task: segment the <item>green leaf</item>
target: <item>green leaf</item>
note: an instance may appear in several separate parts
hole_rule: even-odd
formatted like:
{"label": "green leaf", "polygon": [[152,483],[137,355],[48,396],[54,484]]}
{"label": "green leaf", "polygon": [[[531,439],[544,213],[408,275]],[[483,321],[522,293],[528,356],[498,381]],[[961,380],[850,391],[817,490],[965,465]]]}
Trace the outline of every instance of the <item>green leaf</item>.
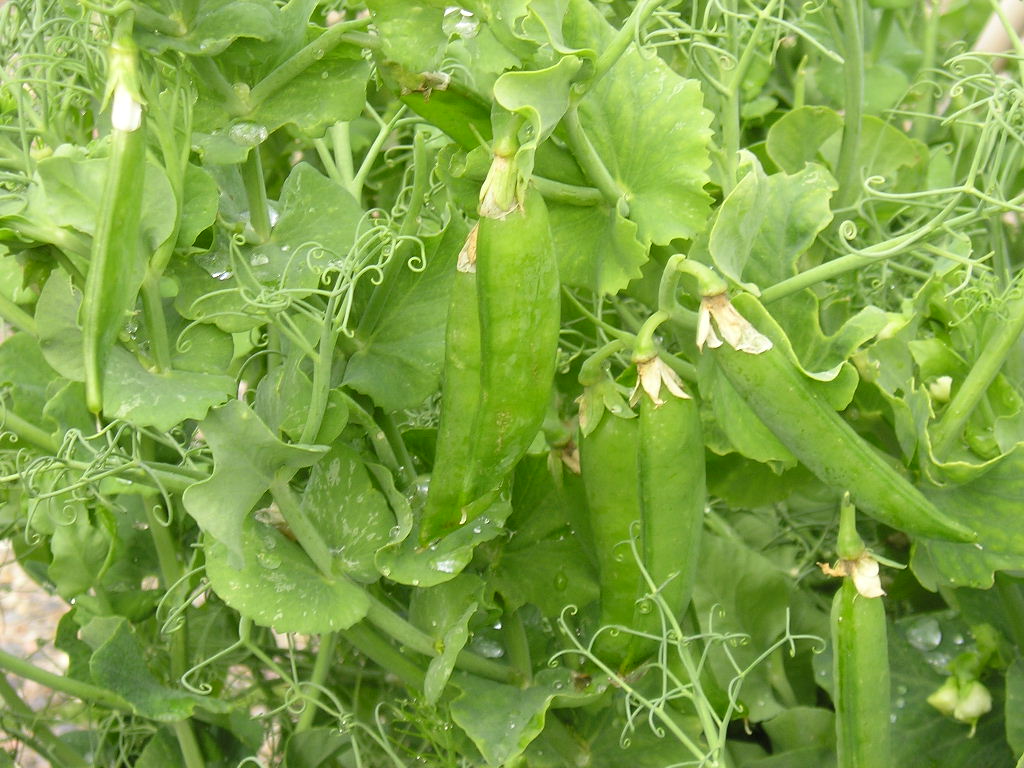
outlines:
{"label": "green leaf", "polygon": [[832,219],[830,199],[837,186],[830,174],[821,167],[811,164],[792,176],[782,173],[766,176],[754,157],[750,156],[751,168],[730,193],[721,206],[710,236],[709,249],[715,265],[725,276],[740,284],[750,281],[761,287],[767,287],[795,274],[797,260],[811,245]]}
{"label": "green leaf", "polygon": [[[294,124],[301,134],[312,137],[322,136],[327,128],[334,123],[352,121],[362,113],[371,66],[362,58],[360,49],[349,46],[338,46],[299,74],[264,100],[259,106],[245,117],[245,121],[261,126],[270,133],[287,124]],[[309,98],[315,92],[316,98]]]}
{"label": "green leaf", "polygon": [[802,171],[806,163],[820,163],[823,159],[820,154],[820,148],[828,138],[842,129],[844,120],[837,112],[826,107],[818,106],[804,106],[785,113],[771,127],[768,131],[766,142],[767,153],[775,164],[786,173],[794,174]]}
{"label": "green leaf", "polygon": [[572,696],[573,687],[569,670],[560,668],[543,670],[536,676],[534,685],[524,688],[499,683],[467,675],[459,675],[452,680],[462,691],[462,695],[452,702],[450,709],[452,719],[469,735],[489,766],[504,766],[516,759],[543,730],[547,711],[554,699]]}
{"label": "green leaf", "polygon": [[[70,227],[90,235],[94,233],[108,165],[108,158],[86,159],[84,155],[65,155],[57,153],[39,162],[37,169],[48,213],[59,226]],[[177,206],[171,185],[163,168],[153,163],[146,163],[140,230],[140,242],[151,253],[173,233]]]}
{"label": "green leaf", "polygon": [[350,747],[352,743],[351,735],[340,732],[338,728],[319,727],[300,732],[294,732],[289,736],[285,750],[287,768],[323,768],[331,764],[329,760],[340,753],[344,749]]}
{"label": "green leaf", "polygon": [[[677,75],[658,56],[644,56],[631,46],[611,69],[587,94],[579,106],[582,125],[607,169],[625,194],[632,220],[638,225],[641,242],[663,245],[676,238],[691,238],[706,227],[711,198],[704,188],[708,181],[711,112],[704,108],[700,83]],[[590,3],[575,2],[573,15],[566,21],[566,37],[571,44],[602,50],[615,32]]]}
{"label": "green leaf", "polygon": [[445,9],[435,4],[404,0],[370,0],[366,2],[381,39],[381,54],[387,61],[394,62],[413,73],[435,72],[441,69],[441,63],[449,37],[443,28]]}
{"label": "green leaf", "polygon": [[384,496],[373,486],[364,464],[354,449],[339,441],[314,466],[302,498],[302,506],[312,524],[316,527],[333,556],[336,570],[347,574],[357,581],[371,583],[380,578],[374,560],[377,550],[387,543],[395,520]]}
{"label": "green leaf", "polygon": [[[301,548],[273,527],[248,516],[240,522],[238,533],[232,547],[212,537],[205,541],[206,571],[213,588],[225,603],[260,625],[272,627],[279,632],[293,632],[305,634],[324,633],[347,628],[364,618],[369,608],[369,599],[363,589],[341,574],[328,579],[316,567]],[[244,555],[242,566],[235,565],[235,548]]]}
{"label": "green leaf", "polygon": [[56,585],[57,593],[66,600],[70,600],[98,585],[106,566],[117,545],[116,530],[109,511],[96,510],[95,519],[83,505],[79,505],[69,522],[56,525],[50,544],[52,560],[47,573]]}
{"label": "green leaf", "polygon": [[982,589],[991,588],[995,570],[1024,570],[1024,531],[1019,524],[1020,510],[1024,504],[1024,445],[1017,448],[981,469],[969,482],[945,489],[921,488],[941,511],[953,518],[969,524],[978,534],[978,543],[966,545],[924,540],[915,543],[911,564],[915,574],[926,587],[934,590],[939,586],[967,586]]}
{"label": "green leaf", "polygon": [[571,86],[582,64],[582,60],[575,56],[564,56],[554,65],[543,70],[507,72],[498,77],[493,89],[495,101],[506,109],[524,117],[528,124],[525,138],[516,154],[519,172],[528,178],[532,172],[534,164],[534,156],[537,146],[548,138],[569,107]]}
{"label": "green leaf", "polygon": [[376,558],[377,567],[381,574],[397,583],[427,587],[437,585],[455,578],[471,561],[476,547],[501,535],[504,531],[503,526],[512,509],[506,501],[483,498],[477,513],[471,514],[468,522],[452,533],[422,549],[418,546],[419,532],[412,529],[411,521],[400,521],[396,537],[378,551]]}
{"label": "green leaf", "polygon": [[409,620],[432,637],[440,653],[430,660],[424,683],[424,696],[427,702],[432,705],[438,702],[454,670],[456,659],[470,638],[470,620],[474,617],[483,598],[484,582],[474,574],[463,573],[451,581],[433,587],[416,589],[410,599]]}
{"label": "green leaf", "polygon": [[467,229],[460,219],[454,219],[442,234],[425,240],[426,265],[422,270],[402,269],[391,285],[384,284],[375,287],[375,291],[387,291],[387,299],[382,312],[372,323],[361,324],[355,335],[357,349],[346,366],[344,383],[371,398],[377,406],[388,412],[417,407],[438,389],[444,358],[444,343],[447,311],[457,255],[465,240]]}
{"label": "green leaf", "polygon": [[202,696],[168,687],[159,682],[148,668],[143,647],[127,621],[119,617],[98,617],[81,628],[81,636],[94,650],[88,666],[96,683],[118,694],[130,703],[135,713],[149,719],[166,722],[178,721],[191,717],[197,707],[216,713],[229,711],[230,705],[223,700]]}
{"label": "green leaf", "polygon": [[136,358],[119,347],[114,347],[110,351],[104,373],[103,396],[103,413],[110,419],[122,419],[140,427],[152,427],[165,432],[186,419],[202,420],[211,407],[224,403],[237,388],[234,377],[193,372],[170,371],[166,373],[155,373],[145,370]]}
{"label": "green leaf", "polygon": [[1006,740],[1015,754],[1024,754],[1024,660],[1018,657],[1008,667],[1006,675],[1006,715],[1005,719],[1006,735]]}
{"label": "green leaf", "polygon": [[152,53],[161,53],[167,50],[176,50],[190,55],[203,56],[214,56],[222,52],[235,40],[241,38],[254,38],[258,40],[271,40],[278,36],[278,10],[272,0],[205,0],[196,6],[199,12],[190,21],[185,35],[172,36],[146,31],[138,33],[140,44]]}
{"label": "green leaf", "polygon": [[513,486],[513,513],[507,525],[516,532],[492,567],[488,582],[502,597],[506,607],[516,609],[527,603],[537,606],[544,616],[558,616],[568,604],[583,608],[600,597],[596,569],[585,548],[588,527],[586,504],[579,478],[566,476],[556,480],[548,466],[547,456],[527,456],[516,468]]}
{"label": "green leaf", "polygon": [[219,202],[219,191],[215,181],[208,171],[190,163],[186,166],[180,223],[176,244],[178,248],[187,248],[192,246],[199,234],[215,223]]}
{"label": "green leaf", "polygon": [[59,380],[56,373],[47,363],[36,339],[23,331],[12,335],[0,344],[0,386],[4,390],[3,407],[10,408],[19,416],[38,425],[48,401],[48,387],[54,382]]}
{"label": "green leaf", "polygon": [[249,272],[257,282],[266,285],[282,285],[296,292],[291,295],[298,298],[318,286],[321,273],[334,261],[345,262],[354,257],[349,252],[355,241],[363,213],[358,203],[347,190],[332,181],[304,161],[294,166],[283,184],[279,203],[280,217],[274,227],[269,241],[253,250],[249,259]]}
{"label": "green leaf", "polygon": [[313,465],[326,450],[323,446],[289,445],[278,440],[249,408],[239,401],[233,399],[224,406],[213,409],[199,427],[213,453],[214,471],[210,477],[189,487],[182,496],[185,509],[212,539],[222,544],[229,553],[232,564],[237,567],[242,564],[243,552],[242,537],[243,523],[254,506],[266,492],[277,473],[285,468],[296,469]]}
{"label": "green leaf", "polygon": [[579,207],[548,201],[551,229],[555,251],[558,261],[560,279],[563,284],[609,295],[619,292],[632,280],[641,276],[641,267],[648,259],[648,249],[638,238],[637,225],[614,210],[604,206]]}

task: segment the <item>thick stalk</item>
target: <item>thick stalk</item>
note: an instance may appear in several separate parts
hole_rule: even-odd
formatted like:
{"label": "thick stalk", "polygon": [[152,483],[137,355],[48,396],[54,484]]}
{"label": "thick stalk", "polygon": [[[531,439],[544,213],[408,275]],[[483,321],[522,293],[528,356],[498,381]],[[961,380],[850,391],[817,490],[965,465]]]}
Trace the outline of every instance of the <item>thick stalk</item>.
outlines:
{"label": "thick stalk", "polygon": [[0,667],[20,677],[33,681],[56,691],[61,692],[86,702],[125,712],[132,712],[132,706],[118,695],[106,689],[46,671],[21,658],[0,650]]}
{"label": "thick stalk", "polygon": [[27,421],[8,408],[0,406],[0,430],[12,432],[20,438],[40,449],[51,454],[56,454],[60,448],[60,443],[48,433]]}
{"label": "thick stalk", "polygon": [[258,145],[250,148],[249,154],[241,169],[247,196],[251,224],[260,242],[265,242],[269,239],[271,231],[263,168]]}
{"label": "thick stalk", "polygon": [[184,761],[185,768],[204,768],[206,764],[189,720],[182,720],[171,723],[171,726],[179,745]]}
{"label": "thick stalk", "polygon": [[503,630],[508,657],[511,667],[517,671],[525,684],[529,684],[532,680],[533,669],[526,629],[518,610],[514,610],[505,612]]}
{"label": "thick stalk", "polygon": [[999,372],[1024,329],[1024,297],[1011,300],[1007,304],[1006,317],[1002,318],[966,377],[932,432],[933,449],[936,456],[940,457],[946,454],[960,436],[971,414]]}
{"label": "thick stalk", "polygon": [[320,699],[322,687],[333,662],[337,636],[333,633],[328,633],[321,636],[314,666],[309,682],[311,690],[295,728],[295,733],[299,733],[307,730],[312,726],[317,710],[316,702]]}
{"label": "thick stalk", "polygon": [[381,667],[400,679],[408,687],[422,691],[424,684],[425,672],[413,661],[380,636],[370,627],[364,623],[360,623],[340,632],[341,636],[364,655]]}
{"label": "thick stalk", "polygon": [[598,189],[591,187],[577,186],[533,175],[532,182],[536,188],[547,201],[582,207],[587,207],[597,205],[603,201],[604,197]]}
{"label": "thick stalk", "polygon": [[837,180],[839,184],[835,208],[840,209],[849,207],[861,192],[860,170],[858,166],[863,91],[864,66],[861,21],[861,4],[859,0],[839,0],[842,19],[844,46],[844,121],[837,170]]}
{"label": "thick stalk", "polygon": [[[432,658],[438,654],[433,639],[387,607],[374,597],[370,595],[370,607],[366,617],[369,622],[405,647]],[[485,678],[502,682],[519,683],[519,674],[509,667],[471,652],[464,650],[459,655],[456,662],[457,667]]]}
{"label": "thick stalk", "polygon": [[36,739],[50,753],[45,756],[55,758],[56,764],[69,768],[88,768],[88,764],[76,751],[62,741],[47,727],[38,714],[21,699],[16,691],[8,682],[5,676],[0,675],[0,696],[6,704],[10,713],[28,725]]}
{"label": "thick stalk", "polygon": [[37,335],[36,323],[33,317],[19,307],[15,302],[0,294],[0,317],[12,326],[33,336]]}

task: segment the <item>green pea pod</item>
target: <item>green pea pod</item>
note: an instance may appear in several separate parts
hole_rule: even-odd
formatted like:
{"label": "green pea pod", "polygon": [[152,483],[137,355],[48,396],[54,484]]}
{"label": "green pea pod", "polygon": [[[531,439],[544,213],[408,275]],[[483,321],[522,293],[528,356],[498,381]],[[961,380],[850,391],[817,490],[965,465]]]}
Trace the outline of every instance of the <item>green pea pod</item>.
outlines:
{"label": "green pea pod", "polygon": [[[838,768],[887,768],[891,767],[890,676],[888,657],[886,619],[881,597],[867,597],[859,592],[851,573],[866,560],[870,560],[860,545],[861,553],[854,559],[841,561],[848,574],[834,597],[831,613],[831,629],[834,657],[833,661],[838,757]],[[853,507],[844,503],[841,530],[853,530]],[[845,551],[840,541],[840,557],[850,557],[850,551]]]}
{"label": "green pea pod", "polygon": [[475,268],[477,231],[475,227],[469,235],[460,257],[450,300],[446,331],[445,362],[443,372],[440,422],[435,449],[435,460],[421,526],[421,539],[424,543],[461,520],[463,504],[462,493],[464,473],[469,472],[473,448],[473,432],[480,394],[480,341],[476,273]]}
{"label": "green pea pod", "polygon": [[[712,351],[717,363],[729,381],[759,418],[783,444],[822,481],[839,490],[848,489],[857,506],[883,523],[923,537],[972,542],[978,536],[971,529],[943,514],[869,444],[822,398],[812,390],[805,375],[778,345],[759,353],[737,350],[730,344],[723,344]],[[761,324],[770,323],[770,318],[757,300],[749,294],[740,294],[732,302],[743,318],[755,318]],[[737,335],[757,333],[748,327]]]}
{"label": "green pea pod", "polygon": [[[705,460],[703,434],[698,406],[693,400],[669,395],[660,406],[647,396],[641,398],[639,422],[639,488],[642,512],[641,537],[644,564],[661,597],[678,620],[689,604],[695,579],[706,498]],[[659,635],[662,630],[661,618],[647,600],[638,604],[638,628]],[[631,660],[639,660],[644,654],[645,644],[634,643]]]}
{"label": "green pea pod", "polygon": [[[639,451],[639,420],[622,418],[606,412],[594,429],[581,437],[579,447],[581,472],[583,479],[598,570],[600,590],[600,622],[602,626],[615,625],[632,626],[640,584],[640,575],[628,542],[633,534],[631,527],[641,521]],[[625,662],[630,644],[629,635],[603,633],[595,649],[600,657],[618,666]]]}
{"label": "green pea pod", "polygon": [[[622,625],[648,635],[663,635],[662,616],[646,597],[654,588],[677,621],[689,604],[695,577],[706,496],[704,445],[698,408],[693,401],[672,395],[661,401],[643,395],[638,419],[629,420],[606,413],[596,427],[580,441],[580,460],[599,568],[602,625]],[[655,650],[655,643],[644,638],[608,634],[601,637],[595,649],[601,657],[624,669],[634,665]],[[638,555],[651,582],[643,578],[628,542],[636,536]]]}
{"label": "green pea pod", "polygon": [[[478,377],[475,382],[468,359],[473,353],[470,329],[474,322],[464,296],[457,291],[453,301],[461,302],[449,317],[449,342],[462,346],[446,353],[445,387],[454,391],[443,396],[442,411],[461,410],[461,415],[442,415],[434,471],[421,526],[420,541],[425,544],[467,522],[465,510],[479,499],[495,494],[508,474],[525,453],[540,430],[548,407],[555,367],[560,319],[559,283],[546,207],[540,194],[530,188],[522,204],[500,218],[481,218],[475,241],[475,267]],[[456,478],[460,478],[458,493],[451,491]],[[466,329],[465,333],[451,328],[453,322]],[[462,370],[456,370],[461,357],[464,363]]]}
{"label": "green pea pod", "polygon": [[477,247],[477,270],[481,357],[481,397],[476,422],[477,447],[474,461],[479,473],[466,475],[465,497],[476,498],[493,489],[496,480],[504,477],[523,456],[541,428],[548,409],[555,370],[560,322],[560,285],[546,206],[540,193],[531,187],[526,193],[521,206],[499,219],[485,217],[480,220]]}
{"label": "green pea pod", "polygon": [[139,232],[145,172],[145,139],[141,124],[141,108],[133,88],[135,56],[129,33],[119,33],[111,51],[111,74],[113,99],[111,145],[106,177],[93,239],[88,273],[86,277],[81,313],[87,403],[90,410],[98,414],[102,408],[102,379],[107,352],[115,342],[127,311],[135,299],[144,266],[139,259]]}

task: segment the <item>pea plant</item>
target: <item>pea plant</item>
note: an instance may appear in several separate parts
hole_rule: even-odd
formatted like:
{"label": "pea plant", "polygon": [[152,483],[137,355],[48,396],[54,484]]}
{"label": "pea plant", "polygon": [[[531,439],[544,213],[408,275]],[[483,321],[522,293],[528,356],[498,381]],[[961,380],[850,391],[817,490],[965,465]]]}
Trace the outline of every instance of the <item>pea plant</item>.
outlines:
{"label": "pea plant", "polygon": [[[887,0],[442,0],[9,0],[0,4],[0,524],[14,567],[67,604],[51,635],[66,664],[61,675],[0,648],[0,765],[346,768],[594,766],[764,768],[925,766],[995,768],[1024,764],[1024,366],[1021,214],[1024,210],[1024,46],[1006,9],[994,2]],[[1005,52],[974,45],[986,24],[1011,40]],[[54,692],[44,705],[22,693],[25,680]]]}

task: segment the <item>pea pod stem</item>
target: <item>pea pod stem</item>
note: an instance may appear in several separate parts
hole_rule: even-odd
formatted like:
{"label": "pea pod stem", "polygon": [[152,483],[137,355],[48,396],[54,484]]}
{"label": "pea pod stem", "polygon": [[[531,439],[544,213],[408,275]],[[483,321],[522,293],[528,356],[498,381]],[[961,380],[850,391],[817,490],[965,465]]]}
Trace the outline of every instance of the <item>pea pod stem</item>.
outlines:
{"label": "pea pod stem", "polygon": [[581,122],[577,106],[572,104],[564,115],[563,120],[570,149],[589,179],[600,192],[608,205],[618,210],[621,215],[628,216],[628,204],[622,190],[609,171],[586,134]]}
{"label": "pea pod stem", "polygon": [[580,384],[585,387],[593,385],[605,379],[606,375],[604,368],[607,361],[626,347],[625,339],[617,338],[599,348],[582,363],[578,379]]}
{"label": "pea pod stem", "polygon": [[972,365],[968,374],[947,407],[946,411],[935,426],[932,435],[934,453],[939,457],[946,456],[961,435],[968,420],[1003,366],[1024,330],[1024,297],[1007,301],[1005,319],[998,323],[995,330]]}

